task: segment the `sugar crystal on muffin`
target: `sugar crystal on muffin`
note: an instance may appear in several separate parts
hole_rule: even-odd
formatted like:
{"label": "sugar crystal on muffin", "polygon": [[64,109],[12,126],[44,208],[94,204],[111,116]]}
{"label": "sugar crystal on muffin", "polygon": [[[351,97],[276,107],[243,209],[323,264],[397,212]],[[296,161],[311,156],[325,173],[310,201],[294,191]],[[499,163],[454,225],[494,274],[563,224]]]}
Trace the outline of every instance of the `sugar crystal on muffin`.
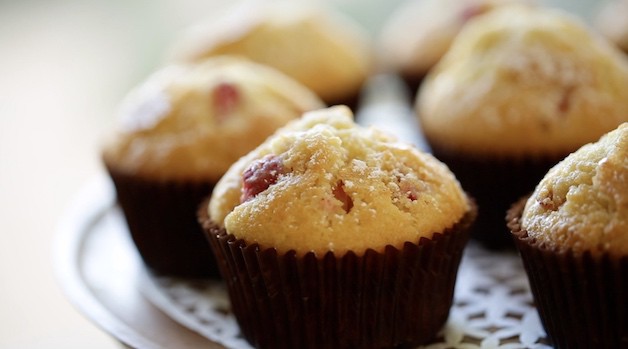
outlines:
{"label": "sugar crystal on muffin", "polygon": [[628,255],[628,123],[624,123],[620,127],[601,138],[598,142],[586,145],[551,169],[546,176],[539,184],[527,203],[522,216],[522,226],[530,237],[547,246],[559,250],[567,249],[581,253],[588,251],[598,254],[609,253],[616,255]]}
{"label": "sugar crystal on muffin", "polygon": [[164,67],[154,73],[128,96],[121,109],[121,122],[103,151],[103,159],[115,186],[118,201],[126,219],[132,237],[145,263],[151,271],[166,275],[195,277],[218,276],[218,271],[207,242],[197,222],[196,211],[202,199],[210,193],[214,185],[232,163],[259,144],[279,127],[300,116],[303,112],[320,108],[324,105],[311,91],[279,72],[244,59],[224,56],[214,58],[195,64],[181,64]]}
{"label": "sugar crystal on muffin", "polygon": [[256,347],[266,349],[295,347],[304,348],[357,348],[372,349],[404,347],[426,343],[434,337],[446,321],[452,303],[457,270],[477,209],[447,167],[434,158],[375,129],[357,126],[348,107],[340,106],[308,113],[279,130],[253,151],[233,165],[216,186],[209,203],[200,209],[199,218],[221,266],[235,316],[245,338]]}
{"label": "sugar crystal on muffin", "polygon": [[[216,187],[210,206],[210,216],[217,222],[224,222],[225,229],[239,238],[284,250],[296,249],[301,254],[312,250],[324,255],[330,243],[335,246],[334,251],[341,254],[350,250],[362,253],[369,248],[380,250],[387,245],[400,246],[406,241],[417,241],[422,237],[431,238],[432,234],[453,225],[470,209],[466,197],[452,173],[433,157],[376,130],[355,126],[346,107],[338,107],[307,114],[300,120],[290,124],[233,166]],[[381,232],[391,229],[395,231],[394,237]]]}

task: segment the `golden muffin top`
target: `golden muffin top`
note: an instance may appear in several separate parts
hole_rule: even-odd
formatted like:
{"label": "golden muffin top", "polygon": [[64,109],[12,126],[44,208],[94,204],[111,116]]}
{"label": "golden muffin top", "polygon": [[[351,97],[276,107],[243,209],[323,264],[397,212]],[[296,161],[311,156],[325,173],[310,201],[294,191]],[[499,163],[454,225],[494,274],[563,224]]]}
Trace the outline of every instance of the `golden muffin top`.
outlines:
{"label": "golden muffin top", "polygon": [[246,1],[221,17],[197,24],[184,33],[173,50],[173,54],[176,60],[193,61],[216,55],[226,54],[244,56],[254,61],[273,67],[297,80],[313,91],[326,102],[344,99],[356,94],[372,69],[372,53],[367,33],[350,19],[330,10],[310,3],[296,2],[282,2]]}
{"label": "golden muffin top", "polygon": [[436,144],[475,154],[517,157],[524,155],[557,155],[574,151],[584,144],[594,141],[628,119],[628,61],[616,48],[589,30],[577,19],[553,10],[521,6],[504,6],[472,19],[463,29],[446,55],[428,76],[417,99],[416,107],[425,133]]}
{"label": "golden muffin top", "polygon": [[234,164],[215,187],[209,206],[209,215],[213,221],[225,227],[227,232],[250,243],[258,243],[263,247],[274,247],[280,252],[295,250],[299,255],[312,251],[320,255],[330,251],[340,255],[351,250],[359,255],[370,249],[381,251],[389,244],[400,249],[406,241],[417,243],[421,237],[431,238],[433,234],[441,232],[457,223],[471,209],[468,200],[455,177],[446,166],[433,157],[376,130],[358,126],[353,122],[351,113],[344,105],[309,113],[281,129],[260,146]]}
{"label": "golden muffin top", "polygon": [[209,180],[215,181],[239,158],[260,144],[279,127],[300,116],[306,111],[322,108],[323,104],[311,91],[278,71],[243,59],[228,57],[218,57],[195,64],[175,65],[166,67],[153,74],[142,84],[129,94],[121,109],[121,122],[117,131],[105,146],[104,153],[105,162],[116,169],[134,175],[155,179]]}
{"label": "golden muffin top", "polygon": [[596,143],[586,145],[570,155],[550,170],[527,201],[522,217],[522,226],[531,237],[551,248],[559,250],[571,250],[577,253],[590,251],[594,254],[608,253],[612,255],[624,256],[628,255],[628,123],[623,123],[620,127],[604,136]]}

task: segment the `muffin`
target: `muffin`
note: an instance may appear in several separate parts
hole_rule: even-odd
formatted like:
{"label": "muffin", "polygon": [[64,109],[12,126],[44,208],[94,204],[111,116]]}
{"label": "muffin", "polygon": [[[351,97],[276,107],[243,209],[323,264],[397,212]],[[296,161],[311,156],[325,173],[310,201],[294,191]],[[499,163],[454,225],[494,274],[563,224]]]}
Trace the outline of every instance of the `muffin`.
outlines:
{"label": "muffin", "polygon": [[188,277],[218,276],[208,243],[197,223],[196,212],[201,200],[208,195],[217,181],[236,160],[260,144],[279,127],[298,117],[305,111],[321,108],[323,104],[311,91],[284,75],[270,68],[241,59],[229,57],[217,57],[201,63],[166,67],[155,73],[129,95],[121,109],[121,121],[118,129],[104,147],[103,160],[115,186],[118,200],[126,219],[131,235],[145,263],[154,273]]}
{"label": "muffin", "polygon": [[597,143],[585,145],[552,168],[538,185],[530,197],[513,206],[508,215],[509,225],[523,260],[542,322],[555,348],[628,348],[628,304],[625,299],[628,294],[628,123],[623,123],[620,127],[601,138]]}
{"label": "muffin", "polygon": [[506,4],[530,2],[523,0],[424,0],[420,1],[407,1],[397,8],[386,22],[380,34],[379,43],[380,60],[387,70],[399,73],[414,96],[421,82],[429,70],[439,61],[449,48],[455,37],[466,23],[474,17]]}
{"label": "muffin", "polygon": [[626,54],[628,54],[628,0],[616,0],[606,3],[601,10],[596,16],[594,20],[594,25],[597,30]]}
{"label": "muffin", "polygon": [[424,343],[432,338],[446,321],[451,304],[458,265],[468,237],[467,230],[474,216],[474,207],[451,172],[437,160],[374,129],[361,128],[354,124],[349,109],[339,106],[310,113],[280,130],[259,147],[233,165],[216,186],[209,203],[199,214],[227,284],[233,311],[245,338],[258,348],[386,348]]}
{"label": "muffin", "polygon": [[507,6],[492,11],[471,21],[456,38],[450,50],[426,79],[416,102],[416,108],[425,137],[436,157],[447,164],[478,203],[479,215],[472,235],[490,247],[513,246],[502,221],[510,204],[533,189],[550,167],[584,144],[594,141],[628,119],[628,62],[618,50],[590,31],[577,19],[553,10],[518,6]]}
{"label": "muffin", "polygon": [[356,108],[361,88],[372,69],[372,55],[369,37],[365,31],[350,19],[327,8],[304,2],[280,2],[244,1],[222,16],[205,21],[189,28],[177,41],[172,54],[176,61],[195,61],[220,54],[240,55],[262,64],[268,65],[290,76],[312,90],[328,105],[344,104]]}

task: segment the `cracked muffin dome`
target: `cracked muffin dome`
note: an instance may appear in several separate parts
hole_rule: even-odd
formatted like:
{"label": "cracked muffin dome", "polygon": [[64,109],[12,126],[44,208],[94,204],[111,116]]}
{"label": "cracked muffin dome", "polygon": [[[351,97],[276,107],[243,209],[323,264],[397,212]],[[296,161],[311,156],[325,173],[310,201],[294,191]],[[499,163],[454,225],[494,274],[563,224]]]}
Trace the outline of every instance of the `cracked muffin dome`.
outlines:
{"label": "cracked muffin dome", "polygon": [[453,226],[470,210],[470,205],[458,182],[448,168],[433,157],[373,129],[360,127],[353,123],[351,112],[346,107],[340,106],[309,113],[279,131],[260,146],[234,164],[216,186],[208,208],[209,217],[237,238],[258,243],[263,247],[274,247],[281,253],[294,250],[300,255],[312,251],[321,256],[329,251],[341,255],[350,250],[361,256],[367,248],[381,252],[387,244],[400,248],[406,240],[415,243],[422,237],[431,239],[433,235]]}
{"label": "cracked muffin dome", "polygon": [[592,142],[628,119],[628,62],[616,48],[590,31],[578,20],[560,12],[547,9],[522,6],[505,6],[471,20],[463,29],[448,52],[426,79],[416,105],[423,129],[431,142],[452,149],[464,149],[466,153],[508,156],[555,154],[574,151],[584,144]]}
{"label": "cracked muffin dome", "polygon": [[143,84],[129,95],[121,111],[122,120],[119,131],[106,146],[104,153],[105,162],[120,172],[152,179],[202,180],[216,180],[240,157],[260,144],[279,127],[300,116],[303,112],[323,107],[323,103],[309,90],[278,71],[243,59],[231,57],[217,57],[195,64],[184,64],[168,66],[155,73]]}
{"label": "cracked muffin dome", "polygon": [[552,249],[560,251],[568,249],[578,253],[590,250],[593,254],[608,253],[614,255],[628,255],[628,123],[623,123],[620,127],[604,136],[596,143],[586,145],[552,168],[538,186],[527,202],[520,223],[530,237]]}
{"label": "cracked muffin dome", "polygon": [[172,49],[173,59],[180,61],[194,61],[221,54],[240,55],[256,62],[270,66],[293,78],[309,88],[328,104],[344,104],[357,98],[361,87],[372,70],[373,60],[370,40],[367,32],[351,19],[329,8],[305,2],[285,2],[245,1],[223,15],[197,24],[183,33]]}

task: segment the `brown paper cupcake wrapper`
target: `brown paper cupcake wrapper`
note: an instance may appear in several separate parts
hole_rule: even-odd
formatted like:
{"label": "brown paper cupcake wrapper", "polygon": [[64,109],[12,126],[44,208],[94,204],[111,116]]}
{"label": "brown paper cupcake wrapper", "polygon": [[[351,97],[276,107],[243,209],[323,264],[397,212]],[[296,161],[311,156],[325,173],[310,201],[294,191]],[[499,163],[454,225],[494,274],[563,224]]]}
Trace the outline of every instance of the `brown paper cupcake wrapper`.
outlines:
{"label": "brown paper cupcake wrapper", "polygon": [[481,158],[442,147],[428,139],[433,155],[446,164],[460,182],[463,189],[473,196],[478,206],[478,216],[471,232],[471,237],[490,249],[514,248],[510,234],[504,222],[505,216],[511,204],[523,196],[533,191],[536,186],[542,179],[550,168],[564,158],[563,154],[545,157],[513,159],[496,157],[492,158]]}
{"label": "brown paper cupcake wrapper", "polygon": [[181,277],[219,277],[219,272],[209,245],[198,223],[196,213],[200,202],[211,193],[214,183],[186,183],[174,181],[153,181],[128,175],[109,167],[107,168],[115,186],[118,202],[126,219],[131,237],[146,266],[156,274]]}
{"label": "brown paper cupcake wrapper", "polygon": [[299,257],[292,251],[281,255],[273,248],[263,248],[236,238],[210,221],[205,210],[200,210],[201,220],[215,253],[229,292],[232,308],[245,338],[258,348],[383,348],[402,347],[424,343],[433,338],[446,320],[452,303],[457,271],[464,247],[468,239],[468,229],[475,216],[475,209],[452,228],[429,239],[423,238],[417,243],[407,242],[400,250],[388,245],[382,253],[370,249],[360,256],[351,252],[337,257],[331,252],[319,257],[312,252]]}
{"label": "brown paper cupcake wrapper", "polygon": [[329,99],[323,101],[328,106],[344,105],[350,108],[355,114],[360,107],[361,103],[361,98],[360,89],[354,93],[344,97],[334,98],[336,99]]}
{"label": "brown paper cupcake wrapper", "polygon": [[568,250],[558,251],[550,249],[529,236],[521,227],[519,220],[526,200],[521,200],[509,209],[507,218],[514,240],[523,260],[533,295],[543,326],[555,348],[628,348],[628,256],[617,258],[608,254],[594,255],[590,253],[576,254]]}
{"label": "brown paper cupcake wrapper", "polygon": [[419,91],[423,81],[427,75],[424,72],[423,74],[417,73],[412,74],[405,72],[400,72],[400,76],[405,85],[407,89],[412,102],[414,103]]}

